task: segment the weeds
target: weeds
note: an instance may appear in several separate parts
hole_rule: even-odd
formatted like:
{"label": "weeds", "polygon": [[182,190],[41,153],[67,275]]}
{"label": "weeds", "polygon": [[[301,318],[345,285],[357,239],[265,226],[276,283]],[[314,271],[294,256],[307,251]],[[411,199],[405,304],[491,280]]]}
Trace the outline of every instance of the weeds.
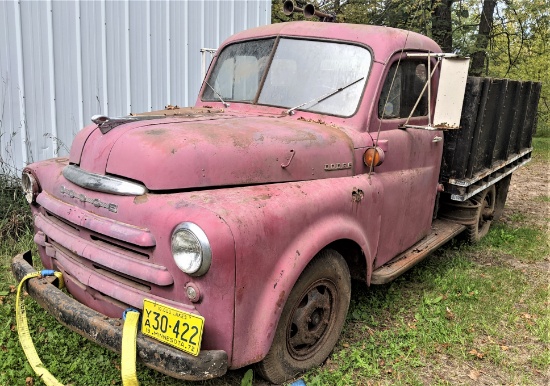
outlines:
{"label": "weeds", "polygon": [[0,238],[4,240],[17,240],[30,230],[32,226],[32,219],[28,205],[23,196],[19,183],[17,179],[8,175],[0,175]]}

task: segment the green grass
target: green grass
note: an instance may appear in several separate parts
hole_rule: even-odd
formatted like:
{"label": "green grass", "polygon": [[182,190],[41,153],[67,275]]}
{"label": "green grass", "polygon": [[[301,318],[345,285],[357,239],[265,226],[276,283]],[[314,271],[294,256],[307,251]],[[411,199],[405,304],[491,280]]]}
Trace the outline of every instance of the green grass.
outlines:
{"label": "green grass", "polygon": [[[537,138],[550,138],[550,114],[547,112],[543,118],[544,119],[539,119],[538,123],[534,137]],[[540,110],[539,108],[539,112],[540,114]]]}
{"label": "green grass", "polygon": [[530,227],[513,227],[502,224],[497,224],[485,238],[481,240],[481,245],[490,251],[503,253],[511,255],[515,257],[522,262],[537,261],[543,260],[549,256],[550,252],[550,246],[547,234],[541,230]]}
{"label": "green grass", "polygon": [[547,163],[550,161],[550,137],[533,137],[533,144],[534,150],[533,155],[533,159],[537,161],[541,161],[547,164],[540,167],[548,167]]}
{"label": "green grass", "polygon": [[[498,260],[500,255],[514,253],[518,240],[522,243],[520,249],[533,249],[527,261],[542,261],[542,250],[522,241],[533,234],[526,228],[512,228],[499,224],[478,246],[451,244],[405,275],[386,286],[367,288],[359,283],[354,283],[352,301],[344,333],[334,353],[325,365],[306,374],[307,385],[349,385],[375,383],[403,385],[440,384],[456,384],[457,380],[448,376],[446,362],[482,369],[487,366],[497,366],[510,383],[536,384],[535,379],[523,371],[525,367],[534,371],[545,371],[550,360],[543,346],[549,344],[548,331],[550,324],[547,306],[549,295],[547,285],[534,286],[531,276]],[[32,336],[43,361],[52,373],[57,375],[62,382],[78,385],[120,385],[119,356],[99,347],[61,326],[32,300],[26,298]],[[4,297],[0,312],[0,385],[24,385],[26,377],[33,375],[20,347],[14,328],[14,293]],[[3,290],[9,291],[14,282],[5,272],[6,262],[13,253],[30,248],[32,240],[30,234],[11,247],[2,250]],[[168,385],[185,384],[138,365],[139,378],[142,385]],[[238,384],[243,371],[206,383],[211,385]],[[515,358],[521,352],[526,337],[533,342],[526,354],[525,364],[518,364]],[[424,375],[426,366],[431,368],[429,378]],[[487,260],[475,261],[481,255]]]}
{"label": "green grass", "polygon": [[[415,384],[436,384],[440,381],[434,374],[446,378],[446,367],[440,363],[441,357],[452,363],[467,363],[474,367],[487,365],[499,366],[512,383],[523,367],[515,363],[512,353],[516,346],[522,346],[525,335],[533,335],[537,342],[527,360],[529,366],[539,371],[546,370],[548,357],[543,346],[548,343],[549,316],[547,311],[548,289],[544,284],[530,289],[530,276],[503,264],[487,266],[471,260],[478,254],[491,255],[499,248],[490,241],[498,239],[503,227],[498,227],[489,234],[488,241],[475,247],[463,246],[446,248],[391,284],[370,289],[358,285],[351,305],[345,332],[338,347],[326,367],[308,372],[307,385],[333,384],[338,385],[365,384],[373,382],[408,385]],[[428,380],[420,369],[428,366],[435,370]],[[527,375],[523,380],[528,384],[534,381]],[[449,384],[461,383],[460,380],[449,379]]]}
{"label": "green grass", "polygon": [[536,198],[537,201],[546,202],[550,202],[550,196],[548,195],[541,195],[537,197]]}

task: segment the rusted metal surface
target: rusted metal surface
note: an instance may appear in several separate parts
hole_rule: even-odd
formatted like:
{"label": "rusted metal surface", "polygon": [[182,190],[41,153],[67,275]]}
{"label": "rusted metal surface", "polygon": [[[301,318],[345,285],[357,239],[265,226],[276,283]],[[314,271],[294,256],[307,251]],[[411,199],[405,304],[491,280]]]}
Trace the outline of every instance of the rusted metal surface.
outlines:
{"label": "rusted metal surface", "polygon": [[[205,202],[183,201],[184,194],[145,195],[137,197],[113,195],[99,192],[90,192],[66,180],[61,172],[67,161],[50,160],[35,164],[30,168],[40,176],[43,191],[38,198],[39,205],[30,206],[36,219],[45,214],[57,227],[36,228],[45,235],[44,245],[38,245],[38,251],[45,267],[62,271],[67,277],[67,288],[78,301],[107,316],[116,317],[131,304],[138,309],[143,308],[143,298],[153,298],[180,309],[202,315],[208,321],[205,326],[202,346],[205,350],[220,349],[226,352],[230,361],[232,349],[234,310],[235,247],[231,231],[223,220],[211,211],[200,206]],[[191,279],[177,267],[172,257],[170,242],[171,231],[182,221],[191,221],[201,226],[215,242],[212,246],[214,261],[208,275]],[[98,199],[116,204],[119,210],[115,213],[60,193],[60,186],[65,186],[79,193],[93,194]],[[142,232],[145,228],[154,236],[155,246],[142,246],[135,242],[141,238],[123,239],[127,232],[120,229]],[[183,287],[191,284],[200,291],[203,301],[193,304],[188,298]],[[157,278],[146,272],[152,265],[162,274]],[[174,284],[167,285],[163,272],[168,272],[172,276]],[[129,273],[141,270],[141,274],[137,277]],[[65,232],[55,232],[60,226]],[[115,257],[124,255],[123,261]],[[140,227],[127,225],[139,223]],[[114,261],[108,261],[109,254]]]}
{"label": "rusted metal surface", "polygon": [[384,284],[391,281],[423,260],[435,250],[467,228],[463,225],[443,220],[435,220],[432,225],[432,232],[424,239],[405,252],[399,255],[384,265],[373,272],[371,279],[371,284]]}
{"label": "rusted metal surface", "polygon": [[138,117],[145,116],[176,116],[195,117],[199,117],[217,114],[221,113],[225,110],[221,109],[215,109],[206,107],[202,108],[190,107],[167,106],[162,110],[153,111],[149,112],[135,113],[129,115]]}
{"label": "rusted metal surface", "polygon": [[[27,291],[41,306],[56,318],[59,322],[88,339],[93,341],[115,352],[121,352],[123,323],[121,318],[110,318],[87,307],[80,302],[70,297],[50,283],[52,279],[33,278],[27,282]],[[145,337],[138,331],[137,340],[137,358],[147,366],[175,378],[189,380],[203,380],[221,376],[226,373],[228,365],[227,354],[221,350],[204,350],[196,357],[161,343]],[[12,262],[12,271],[16,279],[21,280],[26,274],[37,271],[29,263],[32,258],[29,252],[15,256]]]}
{"label": "rusted metal surface", "polygon": [[[78,255],[93,261],[98,264],[137,279],[153,283],[162,286],[167,286],[173,284],[173,277],[165,267],[149,263],[145,259],[138,264],[134,263],[136,259],[129,258],[130,253],[124,253],[108,248],[104,245],[85,240],[77,236],[63,223],[58,220],[53,216],[49,216],[42,214],[35,215],[35,226],[44,235],[48,235],[48,239],[56,240],[60,244],[65,246],[63,249],[69,253]],[[45,239],[38,241],[35,236],[35,241],[40,245],[45,247],[52,244]],[[56,255],[55,250],[51,253],[46,253],[52,258],[61,258]],[[135,254],[140,257],[147,257],[147,256]],[[63,250],[59,252],[63,255]]]}
{"label": "rusted metal surface", "polygon": [[532,148],[530,148],[504,162],[497,162],[493,168],[485,171],[474,178],[467,180],[451,180],[448,182],[446,191],[450,194],[452,200],[460,201],[464,201],[492,185],[509,176],[520,167],[530,162],[531,158]]}
{"label": "rusted metal surface", "polygon": [[448,196],[444,196],[440,202],[439,218],[447,220],[458,224],[469,225],[475,225],[478,221],[476,215],[481,203],[473,202],[473,200],[459,201],[450,200]]}
{"label": "rusted metal surface", "polygon": [[[381,139],[387,141],[389,148],[385,155],[384,163],[374,169],[377,177],[382,181],[384,188],[384,196],[380,203],[382,216],[380,234],[381,239],[374,268],[381,266],[391,259],[411,246],[431,232],[432,215],[437,192],[439,168],[443,146],[440,142],[433,143],[434,132],[414,129],[402,130],[395,127],[406,120],[404,118],[391,120],[393,124],[382,122],[383,129],[380,134]],[[377,127],[378,123],[373,121],[372,126]],[[427,124],[426,118],[421,124]],[[392,121],[401,121],[396,124]],[[440,131],[435,133],[442,135]]]}
{"label": "rusted metal surface", "polygon": [[[156,241],[150,230],[132,225],[122,223],[119,221],[114,221],[103,216],[101,214],[108,209],[80,199],[79,195],[65,197],[65,190],[64,185],[58,185],[52,194],[42,194],[37,197],[37,203],[46,208],[51,213],[67,220],[71,223],[78,225],[99,233],[113,237],[122,241],[142,247],[152,247],[156,245]],[[89,209],[86,211],[78,210],[78,208],[60,200],[60,198],[64,198],[67,202],[81,202],[80,207]],[[96,214],[89,210],[96,207]],[[85,191],[81,187],[79,191]],[[91,192],[87,194],[95,194]],[[113,212],[118,214],[118,211]],[[102,197],[107,196],[103,194]]]}
{"label": "rusted metal surface", "polygon": [[[155,126],[135,127],[115,142],[98,140],[105,143],[101,149],[110,155],[94,164],[93,169],[102,169],[108,173],[143,182],[151,190],[167,190],[280,182],[326,178],[324,165],[337,159],[346,162],[353,162],[351,141],[342,131],[328,126],[295,120],[291,116],[282,118],[247,116],[237,120],[222,115],[225,119],[170,124],[159,121]],[[331,177],[352,176],[351,170],[331,171]],[[287,163],[291,150],[295,155],[287,167],[281,168],[281,164]]]}
{"label": "rusted metal surface", "polygon": [[[136,198],[93,192],[100,200],[112,200],[119,208],[117,213],[60,194],[56,188],[64,184],[79,192],[84,190],[66,181],[60,172],[65,164],[58,162],[46,162],[31,167],[44,182],[42,196],[53,195],[57,200],[39,199],[45,206],[33,208],[36,216],[48,209],[48,202],[65,200],[65,211],[58,211],[58,218],[78,229],[78,236],[70,235],[60,236],[46,227],[43,232],[51,246],[37,246],[45,266],[66,272],[68,289],[76,299],[106,315],[117,316],[129,302],[139,308],[144,297],[164,297],[164,302],[185,310],[201,314],[206,319],[203,343],[205,349],[221,348],[228,353],[231,367],[239,367],[259,360],[270,347],[273,331],[285,300],[302,270],[319,250],[337,240],[348,240],[363,251],[370,267],[375,256],[379,236],[381,215],[379,211],[383,195],[381,177],[362,174],[356,177],[327,179],[164,194],[149,194]],[[191,221],[199,225],[212,241],[212,267],[203,277],[191,278],[178,269],[171,256],[169,238],[172,229],[182,221]],[[101,236],[75,221],[88,212],[125,224],[138,224],[150,230],[156,241],[155,249],[135,246],[107,237],[111,245],[101,243]],[[129,269],[143,265],[143,257],[120,249],[121,246],[148,255],[147,263],[166,267],[174,279],[174,286],[162,286],[134,277],[131,283],[127,281]],[[103,247],[126,254],[125,258],[136,260],[122,267],[103,266],[85,246],[91,242],[96,251],[99,243]],[[200,290],[201,301],[193,304],[181,289],[186,285],[192,285]],[[361,201],[354,199],[353,192],[364,195]],[[354,155],[361,161],[362,151]],[[46,180],[45,175],[57,177]],[[297,161],[297,154],[289,167]]]}

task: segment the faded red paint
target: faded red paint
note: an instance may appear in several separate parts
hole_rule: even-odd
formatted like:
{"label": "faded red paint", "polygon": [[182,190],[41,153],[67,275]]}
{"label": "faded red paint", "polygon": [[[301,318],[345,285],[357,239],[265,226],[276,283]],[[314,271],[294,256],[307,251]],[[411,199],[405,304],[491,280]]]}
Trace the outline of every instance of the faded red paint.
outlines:
{"label": "faded red paint", "polygon": [[[237,117],[221,115],[215,119],[199,122],[171,123],[159,122],[154,125],[131,129],[115,143],[108,144],[109,158],[100,160],[107,165],[95,166],[96,171],[102,169],[111,174],[125,176],[143,183],[152,190],[180,189],[304,180],[332,177],[352,176],[351,169],[325,172],[324,163],[353,162],[351,139],[339,129],[324,125],[300,121],[287,117],[260,117],[249,114]],[[290,150],[296,154],[286,169],[280,166],[288,161]],[[162,173],[158,172],[162,164]]]}
{"label": "faded red paint", "polygon": [[[390,63],[404,50],[440,51],[435,42],[418,34],[389,28],[328,23],[297,22],[272,25],[243,32],[225,42],[280,35],[343,40],[369,46],[375,60],[357,113],[349,119],[301,111],[290,117],[280,108],[234,103],[227,109],[219,102],[197,102],[200,112],[170,110],[167,117],[124,124],[103,135],[93,124],[80,131],[73,144],[69,161],[90,173],[114,175],[143,183],[151,192],[139,197],[114,195],[86,190],[66,180],[61,173],[68,160],[37,163],[29,166],[43,187],[33,211],[39,252],[45,266],[64,271],[69,291],[77,300],[111,317],[119,317],[127,304],[141,309],[145,297],[205,316],[204,350],[214,349],[227,351],[230,368],[238,368],[262,359],[269,349],[283,306],[301,272],[316,254],[331,243],[342,240],[359,247],[365,259],[366,271],[362,275],[368,283],[372,270],[411,246],[430,231],[443,145],[431,141],[442,132],[397,129],[405,120],[379,121],[376,111],[382,83]],[[172,230],[183,221],[193,222],[203,229],[212,245],[212,265],[206,275],[194,278],[183,273],[173,261],[170,244]],[[380,127],[380,145],[386,153],[385,162],[370,175],[362,160],[365,148],[372,145]],[[118,206],[116,213],[79,199],[80,194]],[[185,295],[185,286],[191,284],[200,290],[201,301],[193,304]],[[349,169],[325,170],[325,164],[352,163]],[[426,118],[415,118],[412,124],[427,124]],[[73,197],[62,193],[61,186],[74,192]]]}

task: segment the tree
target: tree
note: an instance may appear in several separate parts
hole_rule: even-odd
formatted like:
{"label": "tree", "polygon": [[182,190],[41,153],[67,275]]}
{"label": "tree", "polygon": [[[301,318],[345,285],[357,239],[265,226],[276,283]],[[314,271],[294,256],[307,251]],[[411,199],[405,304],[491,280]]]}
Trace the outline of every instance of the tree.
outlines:
{"label": "tree", "polygon": [[476,38],[475,50],[472,56],[470,70],[470,74],[476,76],[481,76],[484,72],[486,61],[488,64],[487,57],[487,49],[493,28],[494,12],[497,2],[496,0],[484,0],[479,25],[479,29]]}
{"label": "tree", "polygon": [[431,7],[433,11],[433,14],[431,22],[431,27],[432,37],[440,46],[444,52],[452,52],[453,48],[452,29],[452,19],[451,12],[452,4],[456,1],[452,0],[431,0]]}

